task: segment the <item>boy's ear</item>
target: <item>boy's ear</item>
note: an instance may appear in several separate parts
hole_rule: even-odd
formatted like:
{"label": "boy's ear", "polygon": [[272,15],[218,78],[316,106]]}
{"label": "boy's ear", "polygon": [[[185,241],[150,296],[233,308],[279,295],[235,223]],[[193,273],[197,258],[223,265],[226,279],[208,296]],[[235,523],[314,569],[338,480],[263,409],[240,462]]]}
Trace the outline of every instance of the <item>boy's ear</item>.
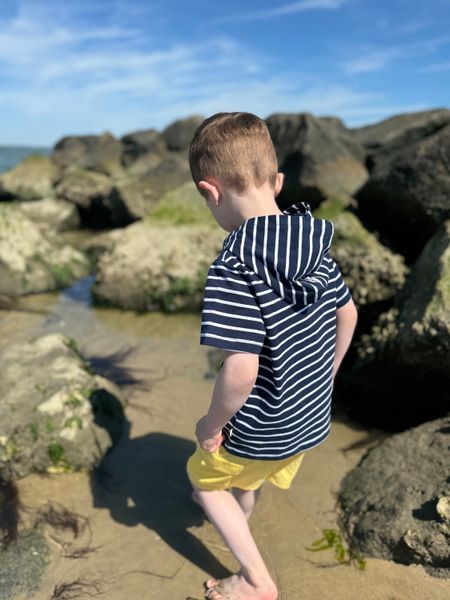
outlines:
{"label": "boy's ear", "polygon": [[218,186],[215,181],[211,180],[211,183],[205,180],[201,180],[197,183],[197,187],[204,191],[202,195],[209,197],[211,196],[217,203],[218,198],[219,199],[221,192]]}
{"label": "boy's ear", "polygon": [[280,192],[282,188],[284,181],[284,177],[285,177],[284,173],[280,172],[278,172],[277,175],[274,193],[275,198]]}

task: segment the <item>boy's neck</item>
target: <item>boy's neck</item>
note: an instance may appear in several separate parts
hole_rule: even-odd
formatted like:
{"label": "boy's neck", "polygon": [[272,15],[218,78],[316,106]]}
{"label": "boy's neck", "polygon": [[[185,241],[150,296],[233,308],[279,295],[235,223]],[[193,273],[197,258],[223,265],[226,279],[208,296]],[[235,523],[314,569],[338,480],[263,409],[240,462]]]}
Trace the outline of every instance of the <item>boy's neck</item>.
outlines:
{"label": "boy's neck", "polygon": [[228,207],[231,220],[234,225],[232,228],[238,227],[248,219],[253,217],[260,216],[273,215],[277,214],[280,215],[284,214],[279,208],[273,195],[273,191],[269,187],[269,191],[254,188],[253,190],[243,196],[234,196],[230,195],[225,201]]}

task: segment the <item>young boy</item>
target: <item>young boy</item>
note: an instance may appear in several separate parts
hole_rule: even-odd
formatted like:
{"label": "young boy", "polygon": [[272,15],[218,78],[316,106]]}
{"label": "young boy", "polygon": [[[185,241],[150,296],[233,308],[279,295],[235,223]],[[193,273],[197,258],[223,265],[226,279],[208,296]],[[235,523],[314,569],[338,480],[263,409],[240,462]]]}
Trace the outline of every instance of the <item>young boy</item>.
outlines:
{"label": "young boy", "polygon": [[204,293],[200,343],[224,349],[224,359],[216,381],[209,411],[196,425],[197,448],[187,463],[187,472],[194,489],[192,498],[200,504],[242,567],[238,573],[222,580],[209,579],[205,584],[205,597],[215,600],[274,600],[278,597],[277,588],[254,541],[247,522],[265,480],[283,489],[289,488],[306,451],[322,443],[329,436],[332,389],[335,375],[351,341],[357,320],[355,305],[338,267],[329,254],[334,228],[332,221],[313,218],[308,203],[300,202],[281,211],[275,200],[283,185],[283,174],[278,172],[276,153],[265,122],[250,112],[216,113],[197,128],[189,149],[189,161],[193,180],[219,225],[229,232],[218,255],[210,266]]}

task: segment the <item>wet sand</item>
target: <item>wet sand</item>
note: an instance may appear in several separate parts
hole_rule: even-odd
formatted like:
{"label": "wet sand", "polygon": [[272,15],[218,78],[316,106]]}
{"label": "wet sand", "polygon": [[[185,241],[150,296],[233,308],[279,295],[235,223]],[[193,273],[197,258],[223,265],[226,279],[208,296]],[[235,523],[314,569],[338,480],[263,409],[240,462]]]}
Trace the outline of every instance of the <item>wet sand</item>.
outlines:
{"label": "wet sand", "polygon": [[[190,501],[190,488],[185,471],[185,461],[194,449],[194,424],[209,406],[214,379],[204,377],[208,370],[208,348],[199,345],[200,314],[166,315],[157,313],[142,315],[109,309],[90,309],[88,305],[88,286],[82,282],[64,294],[42,295],[23,299],[24,306],[39,308],[43,313],[0,313],[3,343],[30,332],[61,331],[71,334],[96,368],[119,383],[130,401],[125,413],[129,423],[120,439],[95,473],[71,473],[27,476],[17,482],[22,501],[29,507],[41,507],[49,500],[59,503],[89,519],[90,527],[78,538],[47,526],[45,532],[52,551],[52,560],[44,575],[36,600],[49,600],[56,584],[81,579],[102,581],[103,596],[111,600],[135,599],[184,600],[189,597],[203,599],[202,582],[209,576],[222,577],[238,569],[238,565],[197,505]],[[331,550],[311,552],[304,548],[321,536],[323,528],[336,528],[336,494],[341,478],[357,463],[368,447],[384,435],[380,432],[367,430],[335,417],[330,436],[324,443],[308,452],[290,490],[283,491],[266,483],[250,522],[255,538],[279,587],[281,600],[449,600],[450,582],[429,576],[421,566],[406,566],[368,557],[365,571],[337,563]],[[95,549],[78,559],[62,556],[62,541],[69,543],[71,550],[89,545]]]}

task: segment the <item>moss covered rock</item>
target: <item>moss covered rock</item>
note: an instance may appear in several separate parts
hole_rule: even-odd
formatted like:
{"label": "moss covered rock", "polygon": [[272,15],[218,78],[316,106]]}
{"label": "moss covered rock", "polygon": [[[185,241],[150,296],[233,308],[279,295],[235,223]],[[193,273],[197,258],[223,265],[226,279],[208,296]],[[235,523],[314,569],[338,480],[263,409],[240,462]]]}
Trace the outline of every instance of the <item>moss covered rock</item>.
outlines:
{"label": "moss covered rock", "polygon": [[154,223],[148,219],[142,222],[134,224],[120,231],[115,231],[108,234],[109,245],[104,243],[104,251],[98,259],[97,278],[92,290],[94,299],[97,303],[140,311],[161,310],[198,309],[201,303],[208,267],[223,245],[224,232],[217,225],[211,226],[199,224],[171,225],[158,221]]}
{"label": "moss covered rock", "polygon": [[80,224],[79,214],[75,205],[66,201],[51,197],[47,197],[37,201],[24,201],[19,204],[20,209],[35,223],[41,228],[45,230],[49,229],[61,231],[77,229]]}
{"label": "moss covered rock", "polygon": [[339,265],[345,278],[347,284],[351,290],[355,302],[360,306],[372,304],[392,299],[405,282],[405,277],[409,271],[402,256],[394,253],[380,243],[376,236],[366,230],[357,217],[349,211],[340,211],[331,219],[335,227],[335,231],[333,239],[333,257]]}
{"label": "moss covered rock", "polygon": [[9,203],[1,203],[0,208],[0,294],[14,296],[31,293],[48,291],[64,287],[89,273],[89,263],[85,255],[67,244],[54,232],[49,231],[45,234],[29,219],[19,207]]}
{"label": "moss covered rock", "polygon": [[173,225],[190,224],[204,224],[212,226],[216,226],[216,222],[193,182],[189,181],[176,188],[165,193],[162,197],[145,216],[149,221],[156,224],[160,222]]}
{"label": "moss covered rock", "polygon": [[420,257],[409,274],[403,287],[394,298],[394,304],[389,310],[382,313],[369,332],[362,335],[357,345],[357,358],[349,376],[349,388],[345,394],[352,405],[354,416],[373,425],[401,429],[444,415],[449,409],[450,369],[450,221],[446,221],[427,243]]}
{"label": "moss covered rock", "polygon": [[12,344],[1,353],[2,375],[0,382],[0,475],[6,480],[17,479],[31,472],[59,472],[92,468],[98,465],[107,451],[119,437],[123,420],[123,410],[126,403],[119,389],[111,382],[93,372],[89,364],[80,353],[73,339],[58,333],[54,333]]}
{"label": "moss covered rock", "polygon": [[15,167],[1,174],[0,175],[0,200],[34,200],[43,198],[52,194],[52,189],[54,180],[57,175],[57,168],[49,157],[38,155],[30,155]]}

